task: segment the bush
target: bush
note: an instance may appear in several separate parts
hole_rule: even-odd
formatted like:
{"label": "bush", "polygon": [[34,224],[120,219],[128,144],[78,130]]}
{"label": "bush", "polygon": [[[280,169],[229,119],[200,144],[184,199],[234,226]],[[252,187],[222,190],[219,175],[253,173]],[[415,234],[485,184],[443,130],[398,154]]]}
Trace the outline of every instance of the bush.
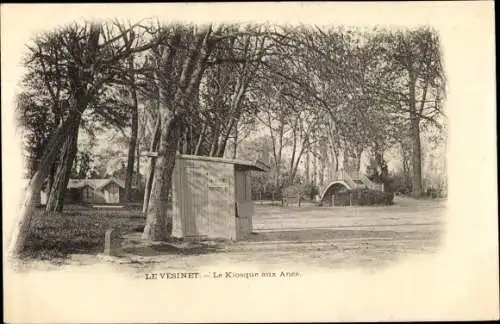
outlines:
{"label": "bush", "polygon": [[318,187],[310,183],[311,184],[305,184],[303,187],[303,192],[304,198],[308,199],[313,200],[315,196],[319,194],[319,192]]}
{"label": "bush", "polygon": [[397,175],[390,175],[387,179],[385,186],[386,190],[389,192],[393,192],[398,194],[407,195],[411,192],[411,187],[412,189],[411,182],[405,176],[400,174],[395,174]]}
{"label": "bush", "polygon": [[394,199],[393,193],[387,192],[383,192],[374,190],[366,189],[358,190],[358,199],[357,201],[359,205],[391,205],[393,202],[393,197]]}
{"label": "bush", "polygon": [[444,196],[443,191],[442,189],[434,188],[430,187],[432,188],[428,188],[425,193],[425,196],[427,196],[434,199],[437,198],[443,198]]}

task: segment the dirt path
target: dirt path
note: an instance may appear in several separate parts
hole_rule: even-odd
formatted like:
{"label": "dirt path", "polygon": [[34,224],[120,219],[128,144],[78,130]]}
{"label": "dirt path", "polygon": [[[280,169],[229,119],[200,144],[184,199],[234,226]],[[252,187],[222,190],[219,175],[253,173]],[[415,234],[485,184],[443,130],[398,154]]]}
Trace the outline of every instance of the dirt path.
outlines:
{"label": "dirt path", "polygon": [[[444,203],[440,201],[421,201],[398,199],[396,206],[382,207],[337,208],[308,207],[283,209],[278,207],[257,206],[254,221],[254,233],[245,241],[229,244],[206,244],[196,249],[177,249],[170,246],[145,246],[130,250],[123,258],[107,260],[121,269],[142,276],[145,271],[166,271],[193,270],[222,263],[231,264],[258,264],[270,268],[278,268],[284,264],[315,266],[326,269],[352,267],[373,267],[386,266],[408,255],[423,253],[433,253],[438,249],[443,228]],[[26,270],[42,269],[63,270],[73,267],[91,267],[96,263],[103,262],[103,258],[97,255],[77,254],[57,265],[46,262],[32,262],[21,267]]]}

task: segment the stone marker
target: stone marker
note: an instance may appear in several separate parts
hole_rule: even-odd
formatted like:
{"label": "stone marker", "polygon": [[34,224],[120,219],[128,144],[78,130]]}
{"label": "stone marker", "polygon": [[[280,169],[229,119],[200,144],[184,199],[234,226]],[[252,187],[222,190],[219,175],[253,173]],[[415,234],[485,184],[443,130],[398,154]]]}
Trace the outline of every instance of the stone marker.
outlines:
{"label": "stone marker", "polygon": [[105,243],[104,254],[107,255],[112,256],[116,256],[120,253],[121,249],[121,245],[123,240],[117,230],[111,228],[106,231],[105,236]]}

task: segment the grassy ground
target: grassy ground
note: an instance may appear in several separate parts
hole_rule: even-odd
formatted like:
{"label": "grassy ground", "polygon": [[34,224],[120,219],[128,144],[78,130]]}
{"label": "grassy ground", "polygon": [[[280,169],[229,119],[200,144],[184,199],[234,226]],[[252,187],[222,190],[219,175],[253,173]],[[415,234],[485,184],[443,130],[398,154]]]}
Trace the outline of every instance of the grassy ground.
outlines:
{"label": "grassy ground", "polygon": [[27,242],[23,257],[37,259],[52,259],[56,257],[62,258],[74,253],[94,253],[103,249],[105,233],[108,228],[114,228],[124,234],[128,232],[139,230],[144,224],[144,217],[142,216],[139,208],[95,208],[88,206],[68,205],[63,213],[48,213],[42,210],[37,210],[32,222],[31,232]]}
{"label": "grassy ground", "polygon": [[[398,197],[393,206],[381,207],[347,207],[333,208],[310,205],[299,208],[288,208],[256,203],[253,232],[246,241],[233,243],[209,242],[190,248],[183,246],[161,245],[136,247],[127,249],[128,257],[122,260],[126,267],[144,271],[176,269],[192,269],[221,262],[240,263],[254,263],[278,266],[282,263],[304,264],[330,268],[337,267],[386,264],[408,254],[434,252],[439,246],[442,228],[444,201],[436,200],[416,200]],[[25,254],[26,264],[44,262],[50,264],[86,265],[98,262],[97,254],[103,251],[105,229],[112,227],[128,235],[129,242],[138,242],[144,219],[138,208],[116,209],[99,209],[87,207],[71,206],[62,214],[39,213],[36,217]]]}

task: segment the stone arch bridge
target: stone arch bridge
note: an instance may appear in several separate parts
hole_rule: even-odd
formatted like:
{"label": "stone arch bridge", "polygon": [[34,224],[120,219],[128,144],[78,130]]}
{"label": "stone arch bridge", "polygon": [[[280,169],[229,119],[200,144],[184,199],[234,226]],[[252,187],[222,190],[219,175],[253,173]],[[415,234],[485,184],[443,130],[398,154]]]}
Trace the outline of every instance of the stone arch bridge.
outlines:
{"label": "stone arch bridge", "polygon": [[326,182],[324,186],[319,190],[319,197],[322,202],[329,199],[334,193],[351,190],[363,188],[367,188],[373,190],[384,191],[384,187],[383,184],[377,184],[373,182],[364,175],[359,172],[349,172],[341,170],[336,172],[332,179]]}

